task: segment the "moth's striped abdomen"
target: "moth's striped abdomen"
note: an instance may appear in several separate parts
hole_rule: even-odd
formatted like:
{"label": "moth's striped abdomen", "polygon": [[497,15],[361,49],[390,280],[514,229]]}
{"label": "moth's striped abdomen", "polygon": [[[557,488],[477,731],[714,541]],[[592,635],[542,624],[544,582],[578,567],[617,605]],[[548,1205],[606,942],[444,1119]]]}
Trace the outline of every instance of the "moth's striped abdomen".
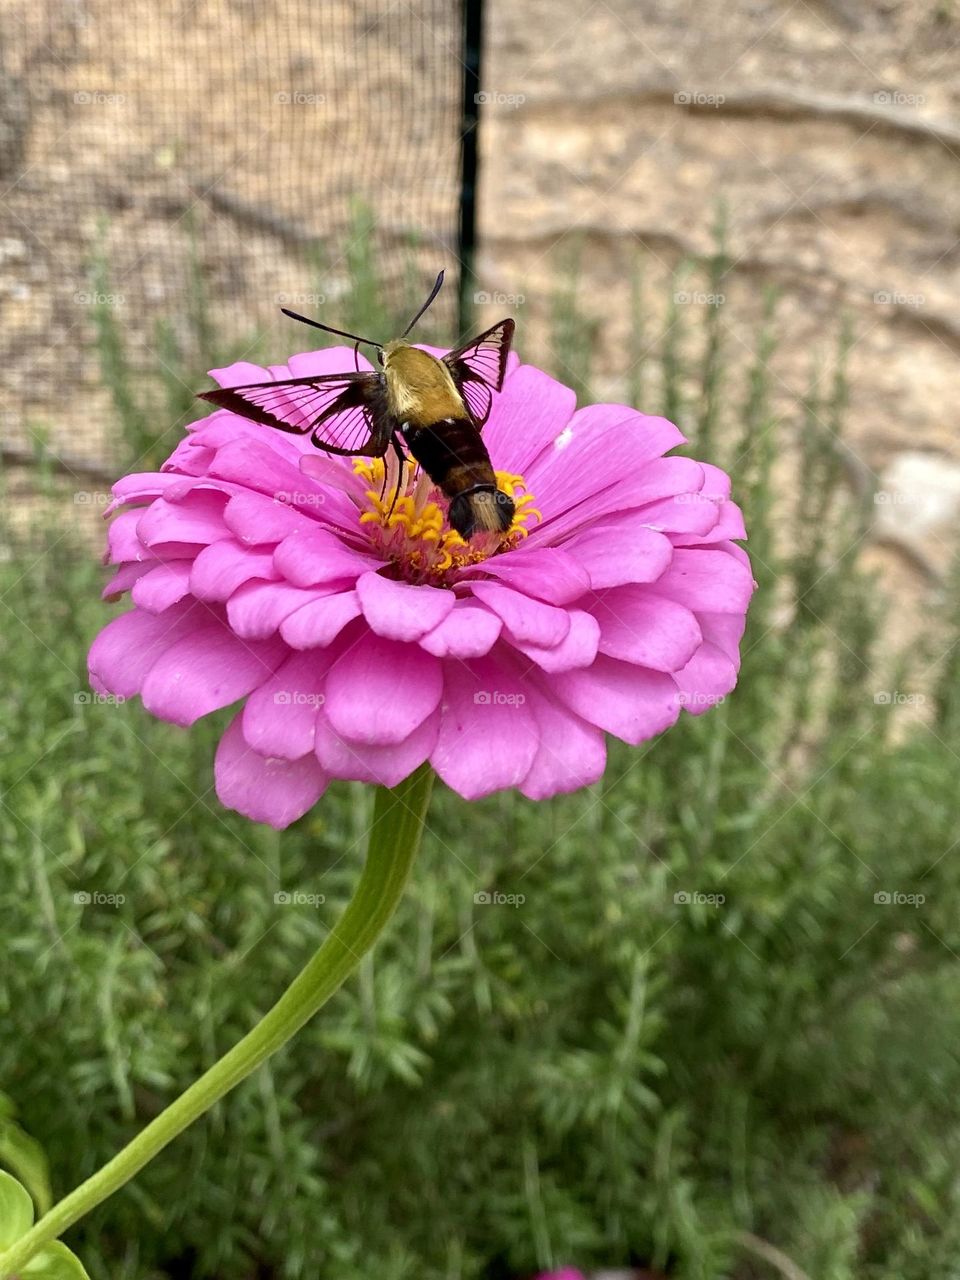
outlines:
{"label": "moth's striped abdomen", "polygon": [[497,488],[496,479],[489,456],[478,428],[466,417],[441,420],[429,426],[404,428],[404,436],[411,454],[450,501],[449,518],[451,526],[467,540],[476,532],[504,533],[511,526],[515,508],[512,499]]}

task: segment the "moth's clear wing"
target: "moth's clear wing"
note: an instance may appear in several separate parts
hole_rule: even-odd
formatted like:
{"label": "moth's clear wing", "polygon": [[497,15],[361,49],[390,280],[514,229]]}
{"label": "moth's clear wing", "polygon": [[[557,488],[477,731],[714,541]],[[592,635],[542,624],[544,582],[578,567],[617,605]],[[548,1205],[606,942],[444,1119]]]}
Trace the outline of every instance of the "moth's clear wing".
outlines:
{"label": "moth's clear wing", "polygon": [[486,383],[470,379],[463,379],[458,388],[462,398],[474,422],[478,428],[484,425],[489,415],[492,403],[492,392]]}
{"label": "moth's clear wing", "polygon": [[379,454],[386,450],[393,428],[386,418],[381,376],[374,372],[348,372],[241,386],[201,393],[201,398],[254,421],[294,434],[312,434],[313,444],[329,451],[348,454]]}
{"label": "moth's clear wing", "polygon": [[513,319],[505,319],[462,346],[443,357],[478,428],[484,424],[489,414],[492,401],[491,391],[499,391],[502,385],[515,327]]}

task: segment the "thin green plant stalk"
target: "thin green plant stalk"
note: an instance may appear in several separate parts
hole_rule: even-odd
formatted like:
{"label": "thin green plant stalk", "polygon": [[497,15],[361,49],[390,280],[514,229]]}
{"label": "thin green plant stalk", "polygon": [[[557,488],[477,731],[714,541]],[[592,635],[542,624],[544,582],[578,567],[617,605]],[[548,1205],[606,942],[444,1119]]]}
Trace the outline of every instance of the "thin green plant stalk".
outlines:
{"label": "thin green plant stalk", "polygon": [[356,891],[338,921],[317,952],[260,1022],[110,1161],[45,1214],[25,1235],[0,1257],[0,1278],[15,1275],[43,1248],[125,1184],[175,1138],[294,1036],[356,969],[389,922],[401,898],[418,851],[434,775],[429,765],[424,765],[393,790],[378,787],[366,861]]}

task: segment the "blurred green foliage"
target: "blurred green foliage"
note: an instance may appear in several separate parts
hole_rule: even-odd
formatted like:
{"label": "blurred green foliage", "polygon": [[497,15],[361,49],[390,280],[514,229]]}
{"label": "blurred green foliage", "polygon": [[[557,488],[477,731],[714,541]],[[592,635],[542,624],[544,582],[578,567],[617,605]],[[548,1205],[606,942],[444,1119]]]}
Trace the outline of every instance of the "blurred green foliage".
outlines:
{"label": "blurred green foliage", "polygon": [[[776,408],[776,310],[771,297],[750,368],[734,377],[717,314],[669,303],[666,331],[655,337],[638,270],[630,377],[650,410],[674,413],[693,436],[691,448],[728,467],[747,513],[757,581],[739,689],[719,708],[636,750],[613,744],[605,780],[581,794],[535,805],[511,794],[469,806],[439,788],[413,888],[376,955],[296,1040],[67,1237],[96,1279],[285,1277],[289,1280],[502,1280],[553,1263],[612,1266],[644,1261],[689,1280],[774,1276],[765,1241],[815,1280],[920,1280],[953,1274],[960,1246],[960,993],[956,785],[960,732],[956,686],[960,618],[944,617],[939,645],[887,675],[877,644],[881,597],[850,551],[864,534],[862,505],[847,496],[838,442],[846,399],[843,332],[790,412]],[[370,795],[342,784],[283,837],[220,809],[212,790],[212,753],[228,712],[187,733],[153,721],[138,706],[95,702],[86,691],[85,650],[111,610],[98,600],[103,571],[59,529],[38,550],[35,532],[0,565],[3,676],[0,692],[0,918],[3,922],[0,1088],[15,1101],[19,1125],[44,1147],[59,1195],[94,1170],[256,1021],[323,938],[358,875]],[[199,385],[211,332],[199,292],[183,330],[197,341],[166,343],[168,410],[126,376],[121,335],[102,327],[103,360],[133,459],[151,448],[149,432],[193,411],[176,388]],[[589,381],[577,289],[566,282],[553,310],[555,368]],[[884,691],[922,689],[931,725],[896,732],[898,708],[875,700]],[[726,262],[721,245],[711,261],[683,265],[683,281],[722,294]],[[375,298],[369,253],[352,259],[359,297]],[[385,333],[392,320],[356,305],[343,319]],[[793,450],[792,494],[778,493],[771,469]],[[325,894],[321,907],[277,903],[276,893]],[[482,905],[477,893],[523,895],[521,905]],[[929,659],[954,644],[942,672]],[[923,895],[922,904],[876,898]]]}

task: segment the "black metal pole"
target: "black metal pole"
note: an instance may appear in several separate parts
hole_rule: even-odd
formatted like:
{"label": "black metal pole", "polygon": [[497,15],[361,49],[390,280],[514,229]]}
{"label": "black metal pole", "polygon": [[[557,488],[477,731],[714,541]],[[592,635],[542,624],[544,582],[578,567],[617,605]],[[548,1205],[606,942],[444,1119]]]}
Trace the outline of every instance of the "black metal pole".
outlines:
{"label": "black metal pole", "polygon": [[481,59],[483,31],[483,0],[464,0],[462,61],[464,66],[461,123],[461,158],[458,250],[461,263],[458,317],[460,334],[465,334],[473,322],[473,294],[475,286],[476,208],[478,173],[478,142],[480,107]]}

